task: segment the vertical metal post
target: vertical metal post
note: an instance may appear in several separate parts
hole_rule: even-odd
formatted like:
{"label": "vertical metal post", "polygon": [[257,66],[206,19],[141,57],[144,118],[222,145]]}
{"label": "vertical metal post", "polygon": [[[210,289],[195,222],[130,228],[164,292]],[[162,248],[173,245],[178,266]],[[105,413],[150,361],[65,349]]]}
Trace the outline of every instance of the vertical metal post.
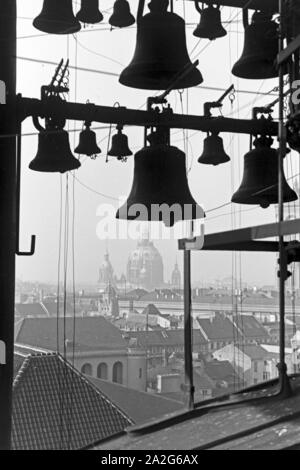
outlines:
{"label": "vertical metal post", "polygon": [[[279,349],[279,365],[278,363],[280,390],[283,396],[289,396],[291,393],[291,388],[287,372],[287,366],[285,360],[285,286],[287,270],[287,256],[284,241],[284,236],[279,236],[279,261],[280,265],[279,286],[279,320],[280,326]],[[284,221],[283,179],[284,181],[283,163],[286,152],[286,135],[284,121],[284,65],[279,65],[279,143],[278,168],[278,174],[279,196],[278,205],[279,223]],[[283,20],[284,10],[284,0],[279,0],[279,12],[280,16],[279,33],[279,53],[283,50],[284,44],[284,24]]]}
{"label": "vertical metal post", "polygon": [[0,80],[4,81],[6,88],[6,104],[0,106],[1,113],[0,124],[0,218],[1,222],[0,241],[0,283],[1,303],[0,326],[0,339],[5,345],[6,354],[5,363],[0,365],[0,450],[10,449],[11,439],[12,393],[13,367],[14,323],[15,266],[16,230],[16,202],[15,198],[16,188],[16,135],[17,130],[16,95],[16,0],[0,0],[0,36],[1,40],[0,55]]}
{"label": "vertical metal post", "polygon": [[191,252],[185,248],[184,253],[184,351],[185,365],[184,363],[185,371],[185,388],[187,396],[187,405],[189,409],[194,409],[194,396],[193,373],[193,366],[192,353],[193,349],[192,338],[192,329],[191,306]]}

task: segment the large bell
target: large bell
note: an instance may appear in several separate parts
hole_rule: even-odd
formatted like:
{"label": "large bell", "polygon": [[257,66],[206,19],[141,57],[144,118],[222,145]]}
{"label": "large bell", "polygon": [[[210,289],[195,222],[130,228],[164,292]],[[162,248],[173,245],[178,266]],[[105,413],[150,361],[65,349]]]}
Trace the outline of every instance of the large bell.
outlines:
{"label": "large bell", "polygon": [[77,19],[81,22],[87,24],[95,24],[100,22],[103,20],[103,16],[101,12],[99,10],[99,0],[81,0],[81,8],[78,12],[76,16]]}
{"label": "large bell", "polygon": [[241,78],[250,79],[264,79],[273,78],[278,76],[278,71],[275,64],[278,51],[278,36],[277,32],[278,26],[276,22],[272,21],[271,16],[265,14],[261,12],[255,12],[252,18],[252,23],[245,28],[244,49],[241,57],[235,65],[232,70],[233,75]]}
{"label": "large bell", "polygon": [[81,165],[78,159],[74,157],[70,149],[68,132],[61,129],[58,130],[54,129],[39,132],[38,143],[38,150],[36,156],[29,165],[29,169],[40,172],[58,172],[62,173],[79,168]]}
{"label": "large bell", "polygon": [[[265,137],[259,137],[254,143],[255,148],[246,154],[244,158],[244,176],[240,187],[232,198],[232,202],[242,204],[248,204],[259,205],[263,208],[267,208],[271,204],[277,204],[279,199],[278,182],[278,151],[271,147],[273,139]],[[284,177],[283,186],[283,198],[284,202],[290,202],[298,199],[297,195],[290,187]]]}
{"label": "large bell", "polygon": [[151,145],[142,149],[135,154],[134,175],[132,189],[126,202],[118,211],[116,217],[120,219],[144,221],[163,221],[166,226],[173,226],[176,221],[183,220],[191,220],[205,217],[203,210],[192,197],[188,184],[186,170],[186,158],[184,153],[177,148],[169,145],[161,137],[158,133],[151,134]]}
{"label": "large bell", "polygon": [[198,162],[202,164],[213,165],[215,166],[230,161],[230,158],[225,152],[223,144],[223,139],[216,134],[217,133],[213,133],[204,139],[204,147],[202,155],[199,157]]}
{"label": "large bell", "polygon": [[[183,19],[174,13],[167,11],[168,4],[168,0],[152,0],[149,5],[150,13],[149,13],[137,20],[137,35],[135,52],[132,60],[128,67],[124,69],[119,78],[120,83],[127,86],[140,89],[162,90],[168,88],[171,84],[187,66],[192,65],[187,51],[185,29],[185,23]],[[179,89],[191,87],[200,84],[203,80],[202,76],[198,69],[192,68],[193,69],[176,82],[175,88]]]}
{"label": "large bell", "polygon": [[40,15],[35,18],[33,22],[34,27],[41,31],[48,33],[57,34],[69,34],[74,33],[80,30],[81,26],[79,22],[75,17],[73,11],[72,0],[44,0],[43,7]]}
{"label": "large bell", "polygon": [[74,151],[76,153],[82,155],[90,156],[91,157],[101,153],[101,149],[99,148],[97,144],[96,133],[90,129],[90,123],[85,123],[85,127],[87,127],[82,131],[81,131],[79,139],[79,144]]}
{"label": "large bell", "polygon": [[112,138],[112,143],[111,148],[108,153],[109,156],[117,157],[120,160],[124,158],[132,155],[132,151],[130,149],[128,145],[128,137],[124,134],[122,132],[122,127],[118,126],[117,128],[118,130],[117,134],[115,134]]}
{"label": "large bell", "polygon": [[213,7],[211,4],[209,7],[202,10],[201,15],[200,22],[194,31],[193,35],[200,38],[204,38],[212,40],[222,37],[226,36],[227,32],[222,25],[221,20],[221,13],[219,7]]}
{"label": "large bell", "polygon": [[133,15],[131,14],[130,10],[130,6],[127,0],[116,0],[113,7],[113,13],[109,19],[109,23],[114,27],[120,27],[118,28],[128,27],[134,24],[135,23],[135,19]]}

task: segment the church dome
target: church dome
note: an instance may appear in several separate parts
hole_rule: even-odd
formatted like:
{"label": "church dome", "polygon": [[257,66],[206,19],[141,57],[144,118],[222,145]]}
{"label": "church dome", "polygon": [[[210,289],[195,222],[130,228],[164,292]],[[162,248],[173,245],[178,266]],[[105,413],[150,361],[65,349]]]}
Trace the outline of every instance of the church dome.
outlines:
{"label": "church dome", "polygon": [[149,238],[144,237],[139,241],[135,250],[130,255],[128,259],[127,270],[127,278],[130,284],[136,287],[142,287],[148,290],[154,289],[162,286],[164,282],[163,277],[163,261],[160,253]]}

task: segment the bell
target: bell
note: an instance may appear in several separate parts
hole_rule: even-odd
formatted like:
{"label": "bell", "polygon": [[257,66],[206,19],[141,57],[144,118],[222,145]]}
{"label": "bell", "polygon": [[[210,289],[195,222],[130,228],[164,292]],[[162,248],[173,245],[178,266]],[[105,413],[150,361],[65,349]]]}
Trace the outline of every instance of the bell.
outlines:
{"label": "bell", "polygon": [[222,25],[221,20],[221,13],[219,7],[214,8],[211,4],[208,8],[201,10],[201,15],[200,22],[193,33],[194,36],[201,38],[206,38],[212,40],[222,37],[226,36],[227,32]]}
{"label": "bell", "polygon": [[77,14],[76,17],[80,22],[87,24],[95,24],[100,22],[103,20],[103,16],[101,12],[99,10],[99,1],[97,0],[81,0],[81,8]]}
{"label": "bell", "polygon": [[78,154],[89,156],[93,156],[98,154],[101,153],[101,149],[98,147],[96,137],[96,133],[90,129],[90,123],[85,123],[85,129],[80,133],[79,144],[74,151]]}
{"label": "bell", "polygon": [[[128,67],[124,69],[119,78],[120,83],[127,86],[140,89],[162,90],[168,88],[173,81],[179,77],[185,67],[192,65],[187,51],[185,29],[185,23],[183,19],[174,13],[167,11],[168,5],[168,0],[152,0],[149,5],[150,13],[149,13],[137,20],[137,35],[135,52],[132,60]],[[191,68],[193,69],[176,82],[176,89],[188,88],[200,84],[203,80],[201,73],[195,68]]]}
{"label": "bell", "polygon": [[75,158],[72,154],[70,148],[68,132],[61,129],[58,130],[54,129],[49,130],[47,129],[39,132],[38,143],[38,150],[36,156],[28,166],[32,170],[42,172],[58,172],[62,173],[79,168],[81,165],[78,159]]}
{"label": "bell", "polygon": [[118,211],[116,217],[119,219],[145,221],[163,221],[165,225],[171,227],[176,222],[180,220],[191,220],[205,217],[203,210],[192,197],[188,184],[186,170],[186,158],[184,153],[177,148],[169,145],[165,141],[160,139],[159,133],[155,133],[151,135],[151,145],[145,147],[136,153],[134,160],[134,177],[131,191],[126,202]]}
{"label": "bell", "polygon": [[[246,154],[244,158],[244,176],[240,187],[232,198],[232,202],[242,204],[248,204],[259,205],[263,208],[267,208],[271,204],[277,204],[279,199],[278,182],[278,151],[271,147],[273,139],[266,137],[259,137],[254,143],[255,148]],[[284,202],[290,202],[298,199],[297,195],[290,187],[284,177],[283,186]]]}
{"label": "bell", "polygon": [[270,18],[272,17],[261,12],[255,12],[252,18],[252,24],[245,27],[245,36],[243,53],[241,57],[235,65],[232,70],[233,75],[241,78],[250,79],[265,79],[277,77],[278,73],[275,63],[278,52],[278,43],[277,24]]}
{"label": "bell", "polygon": [[116,0],[113,7],[113,13],[109,19],[109,23],[114,27],[120,27],[118,28],[128,27],[134,24],[135,20],[134,16],[131,14],[130,10],[130,6],[127,0]]}
{"label": "bell", "polygon": [[113,136],[112,139],[112,144],[111,148],[108,153],[109,156],[118,157],[118,159],[122,159],[125,157],[131,156],[132,155],[132,151],[130,149],[128,145],[128,137],[124,134],[122,132],[122,127],[117,126],[117,130],[118,128],[118,133]]}
{"label": "bell", "polygon": [[213,165],[215,166],[230,161],[230,157],[225,153],[223,143],[223,139],[215,133],[208,136],[204,141],[204,149],[202,154],[198,160],[198,162],[202,164]]}
{"label": "bell", "polygon": [[298,152],[300,152],[300,115],[298,112],[297,114],[289,118],[286,124],[287,138],[287,142],[290,147],[294,150]]}
{"label": "bell", "polygon": [[40,15],[35,18],[33,22],[34,27],[41,31],[46,33],[59,34],[69,34],[77,32],[81,29],[80,23],[75,17],[73,13],[72,0],[44,0],[43,7]]}

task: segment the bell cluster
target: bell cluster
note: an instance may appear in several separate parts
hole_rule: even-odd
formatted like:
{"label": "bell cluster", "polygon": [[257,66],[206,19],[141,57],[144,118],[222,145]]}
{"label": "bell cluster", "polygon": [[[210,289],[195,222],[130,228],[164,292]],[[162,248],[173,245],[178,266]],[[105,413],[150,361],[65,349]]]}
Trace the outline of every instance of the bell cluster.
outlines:
{"label": "bell cluster", "polygon": [[[147,90],[162,90],[183,89],[197,86],[203,82],[202,72],[191,61],[187,50],[185,24],[182,18],[169,9],[169,0],[150,0],[148,13],[139,12],[137,20],[136,44],[131,61],[120,74],[119,81],[123,86]],[[145,146],[135,155],[134,178],[133,185],[126,204],[117,212],[117,217],[133,220],[139,216],[139,220],[165,220],[162,215],[149,215],[151,206],[158,204],[172,206],[177,203],[182,208],[188,206],[192,209],[188,216],[182,215],[181,219],[194,219],[203,217],[203,212],[191,194],[188,185],[185,154],[170,144],[169,133],[157,126],[145,140]],[[278,25],[271,15],[256,10],[249,22],[249,11],[243,8],[244,46],[240,59],[233,65],[232,74],[239,78],[257,80],[278,77],[276,62],[278,51]],[[278,151],[272,147],[273,139],[266,135],[256,136],[253,146],[244,158],[244,175],[241,185],[231,198],[234,203],[259,205],[264,208],[277,203],[279,198],[278,175]],[[81,0],[81,8],[75,17],[71,0],[44,0],[42,11],[33,23],[35,27],[44,32],[56,34],[69,34],[80,30],[81,23],[94,24],[103,20],[103,16],[99,10],[99,0]],[[38,154],[30,165],[31,169],[38,171],[57,171],[62,172],[79,168],[80,162],[71,153],[67,132],[48,121],[45,129],[40,129]],[[200,7],[196,0],[195,6],[200,15],[200,20],[193,34],[197,37],[213,40],[224,37],[227,33],[222,24],[220,6]],[[225,151],[222,138],[216,133],[208,133],[204,143],[203,153],[197,161],[201,164],[216,166],[231,161]],[[80,136],[80,142],[74,153],[93,157],[101,152],[90,122],[86,122]],[[126,0],[115,0],[109,23],[114,27],[128,27],[134,23],[135,19]],[[126,136],[119,125],[115,134],[108,155],[124,161],[132,154]],[[288,123],[288,139],[291,147],[300,151],[300,121],[296,119]],[[288,202],[296,200],[297,196],[283,177],[283,201]],[[130,209],[138,203],[149,209],[144,217]],[[169,226],[177,221],[173,218]]]}

